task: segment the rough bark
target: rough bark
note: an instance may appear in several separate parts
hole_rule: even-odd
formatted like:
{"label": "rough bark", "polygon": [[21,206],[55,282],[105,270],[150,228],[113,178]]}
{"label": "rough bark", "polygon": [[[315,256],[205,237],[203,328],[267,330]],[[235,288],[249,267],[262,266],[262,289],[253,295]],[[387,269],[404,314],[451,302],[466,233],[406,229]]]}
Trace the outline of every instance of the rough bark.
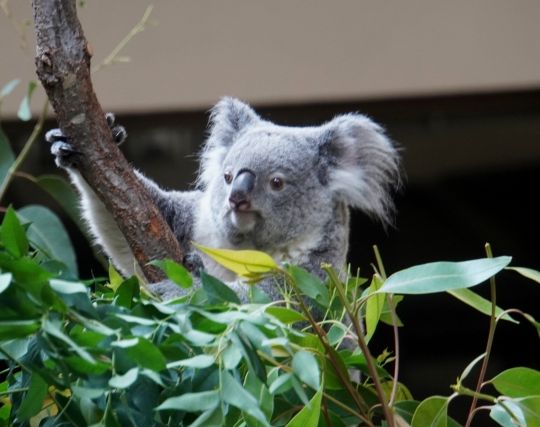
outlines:
{"label": "rough bark", "polygon": [[33,0],[34,19],[37,41],[36,67],[38,76],[56,113],[59,126],[70,141],[82,154],[79,168],[81,173],[111,213],[128,242],[135,257],[148,281],[155,282],[163,279],[162,272],[146,263],[154,259],[170,258],[181,262],[183,252],[177,240],[148,194],[135,176],[132,169],[114,142],[102,109],[93,90],[90,73],[91,54],[78,19],[75,0]]}

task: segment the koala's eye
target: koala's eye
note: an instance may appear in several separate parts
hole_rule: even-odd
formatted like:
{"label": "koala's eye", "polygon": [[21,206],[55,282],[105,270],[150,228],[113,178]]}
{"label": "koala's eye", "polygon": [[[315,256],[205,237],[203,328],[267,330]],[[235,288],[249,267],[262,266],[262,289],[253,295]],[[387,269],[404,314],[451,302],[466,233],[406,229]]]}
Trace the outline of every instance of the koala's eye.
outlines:
{"label": "koala's eye", "polygon": [[231,172],[228,171],[224,173],[224,179],[227,184],[230,184],[232,181],[233,177]]}
{"label": "koala's eye", "polygon": [[280,177],[272,177],[270,181],[270,185],[271,189],[275,191],[279,191],[283,189],[285,184],[284,180]]}

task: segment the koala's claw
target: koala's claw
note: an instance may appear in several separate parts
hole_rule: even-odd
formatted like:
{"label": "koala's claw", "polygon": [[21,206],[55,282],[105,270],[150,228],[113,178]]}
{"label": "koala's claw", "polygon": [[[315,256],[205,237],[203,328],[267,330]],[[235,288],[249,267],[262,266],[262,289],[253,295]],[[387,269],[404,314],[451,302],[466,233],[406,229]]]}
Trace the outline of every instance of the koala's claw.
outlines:
{"label": "koala's claw", "polygon": [[113,137],[114,141],[119,145],[123,143],[127,138],[128,135],[126,130],[123,126],[119,125],[115,125],[115,121],[116,119],[114,113],[109,112],[105,114],[105,117],[108,125],[111,130]]}
{"label": "koala's claw", "polygon": [[[76,166],[76,156],[83,154],[78,151],[68,142],[68,138],[64,135],[60,129],[56,128],[48,131],[45,135],[45,140],[51,144],[51,152],[55,157],[56,164],[60,167],[68,168]],[[115,115],[109,112],[105,114],[106,121],[111,131],[115,143],[119,145],[127,139],[127,131],[122,125],[115,125]]]}

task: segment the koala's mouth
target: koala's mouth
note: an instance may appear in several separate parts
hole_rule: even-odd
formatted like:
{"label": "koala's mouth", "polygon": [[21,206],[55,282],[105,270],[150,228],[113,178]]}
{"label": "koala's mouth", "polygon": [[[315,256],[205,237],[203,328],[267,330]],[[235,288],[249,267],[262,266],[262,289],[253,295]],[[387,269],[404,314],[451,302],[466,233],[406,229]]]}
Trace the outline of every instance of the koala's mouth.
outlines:
{"label": "koala's mouth", "polygon": [[256,224],[258,215],[255,211],[249,210],[236,210],[232,209],[230,212],[230,219],[233,226],[243,233],[247,232],[252,231]]}

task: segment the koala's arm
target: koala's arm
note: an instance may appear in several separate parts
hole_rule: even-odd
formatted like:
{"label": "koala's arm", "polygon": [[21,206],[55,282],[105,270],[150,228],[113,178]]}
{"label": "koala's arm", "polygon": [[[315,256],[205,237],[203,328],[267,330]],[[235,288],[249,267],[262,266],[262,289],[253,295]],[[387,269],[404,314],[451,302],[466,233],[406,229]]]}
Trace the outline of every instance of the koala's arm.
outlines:
{"label": "koala's arm", "polygon": [[[87,183],[77,169],[77,159],[81,154],[76,151],[59,129],[54,129],[46,133],[46,140],[51,143],[51,151],[55,158],[56,164],[67,171],[71,180],[76,187],[80,195],[81,212],[96,243],[100,245],[118,270],[127,277],[136,273],[140,274],[137,263],[123,234],[119,229],[113,217],[91,187]],[[136,175],[147,190],[158,208],[182,245],[187,248],[190,242],[193,225],[193,212],[198,192],[178,192],[162,190],[158,185],[135,170]],[[116,143],[124,142],[127,134],[121,126],[114,126],[114,118],[107,117]]]}

